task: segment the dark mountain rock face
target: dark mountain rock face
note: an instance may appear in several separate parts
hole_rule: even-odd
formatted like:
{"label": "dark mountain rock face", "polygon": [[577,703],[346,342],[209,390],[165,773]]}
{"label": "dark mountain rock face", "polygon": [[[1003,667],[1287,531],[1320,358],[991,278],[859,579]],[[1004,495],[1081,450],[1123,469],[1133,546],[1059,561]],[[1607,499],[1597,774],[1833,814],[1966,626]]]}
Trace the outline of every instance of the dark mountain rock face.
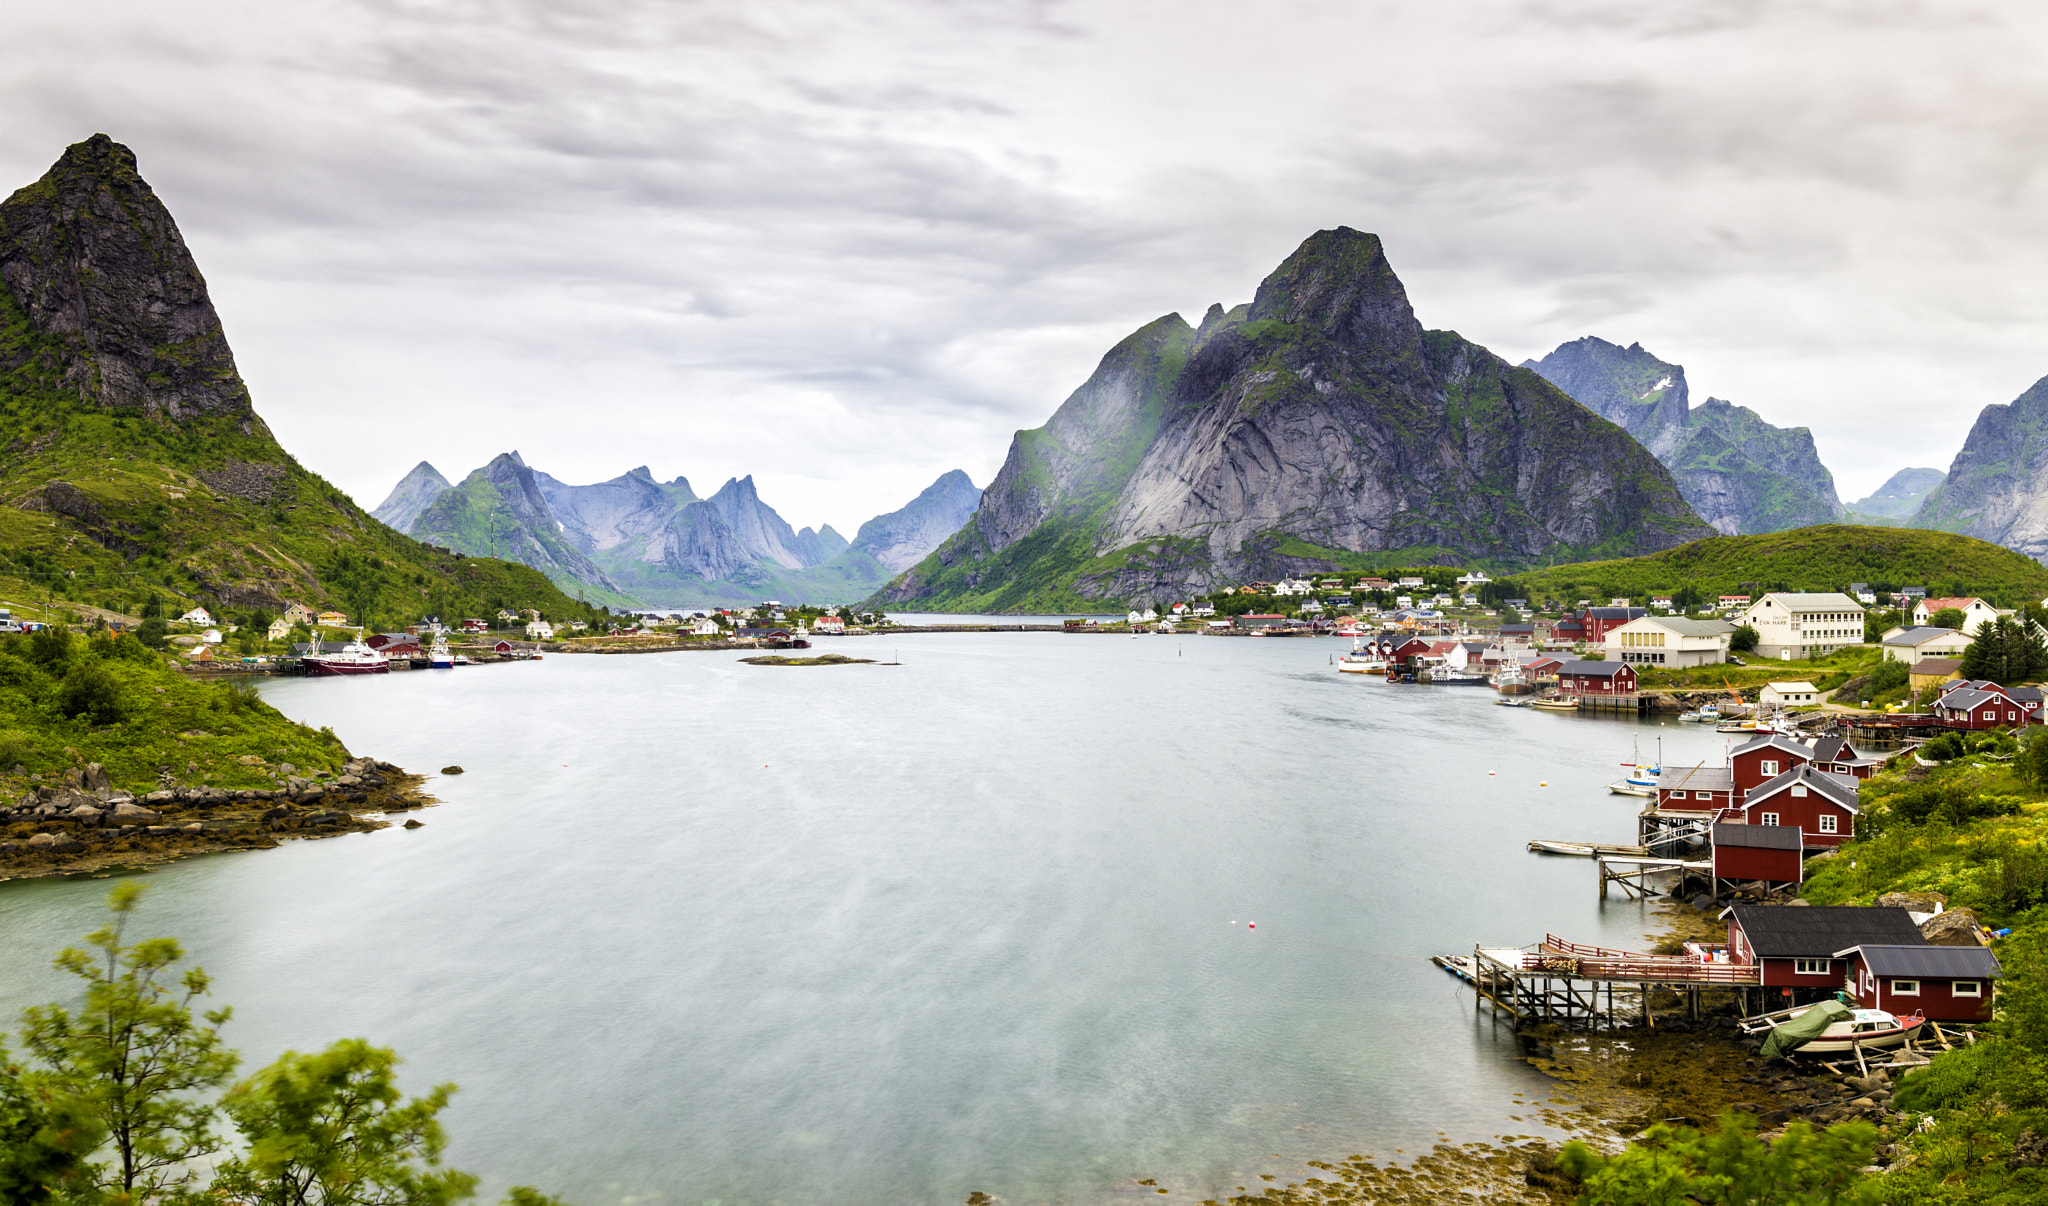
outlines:
{"label": "dark mountain rock face", "polygon": [[659,538],[675,509],[697,501],[685,477],[666,484],[657,483],[644,465],[609,481],[585,486],[570,486],[541,471],[534,474],[552,513],[561,523],[563,534],[585,555],[593,555],[625,545]]}
{"label": "dark mountain rock face", "polygon": [[1929,495],[1945,481],[1947,476],[1942,470],[1931,468],[1906,468],[1897,472],[1871,495],[1848,505],[1848,510],[1856,514],[1902,520],[1908,519],[1916,513]]}
{"label": "dark mountain rock face", "polygon": [[874,518],[860,526],[851,547],[866,552],[893,574],[916,564],[962,527],[975,512],[982,494],[963,471],[953,469],[940,477],[903,508]]}
{"label": "dark mountain rock face", "polygon": [[1163,601],[1223,582],[1332,567],[1345,555],[1409,551],[1418,559],[1524,562],[1556,556],[1631,555],[1711,534],[1681,499],[1667,471],[1635,441],[1531,371],[1517,368],[1451,332],[1423,330],[1376,237],[1341,227],[1312,236],[1262,284],[1250,306],[1210,308],[1199,331],[1170,314],[1121,342],[1041,430],[1019,433],[971,525],[879,595],[880,602],[948,607],[1058,606],[1099,599]]}
{"label": "dark mountain rock face", "polygon": [[451,488],[451,484],[428,462],[422,461],[402,479],[386,498],[372,513],[372,517],[402,533],[409,533],[416,519],[437,496]]}
{"label": "dark mountain rock face", "polygon": [[[231,415],[248,435],[261,429],[201,275],[168,211],[137,171],[133,152],[102,134],[71,146],[43,178],[0,203],[0,275],[14,308],[57,355],[51,367],[59,388],[95,408],[141,411],[177,420],[198,415]],[[0,367],[14,369],[8,348],[0,344]]]}
{"label": "dark mountain rock face", "polygon": [[1948,471],[1946,481],[1926,497],[1911,525],[1961,533],[2014,549],[2038,560],[2048,561],[2048,379],[2043,377],[2010,404],[1985,406]]}
{"label": "dark mountain rock face", "polygon": [[1691,408],[1683,366],[1663,362],[1636,343],[1624,348],[1592,336],[1563,344],[1541,360],[1524,363],[1589,408],[1624,427],[1669,468],[1686,500],[1703,519],[1725,534],[1755,534],[1836,521],[1844,515],[1829,471],[1821,464],[1808,428],[1778,429],[1747,409],[1714,397]]}

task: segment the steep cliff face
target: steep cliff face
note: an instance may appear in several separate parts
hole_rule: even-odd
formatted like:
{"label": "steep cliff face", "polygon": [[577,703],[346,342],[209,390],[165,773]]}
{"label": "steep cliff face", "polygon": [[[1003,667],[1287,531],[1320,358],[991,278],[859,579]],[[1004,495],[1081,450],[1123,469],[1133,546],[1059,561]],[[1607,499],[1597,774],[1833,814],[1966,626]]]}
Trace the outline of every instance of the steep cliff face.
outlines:
{"label": "steep cliff face", "polygon": [[974,515],[983,494],[961,470],[950,470],[903,508],[874,518],[861,525],[851,546],[868,554],[892,574],[916,564],[956,532]]}
{"label": "steep cliff face", "polygon": [[1947,476],[1942,470],[1931,468],[1906,468],[1897,472],[1872,494],[1846,506],[1856,516],[1903,520],[1910,519],[1920,508],[1930,494],[1944,483]]}
{"label": "steep cliff face", "polygon": [[101,606],[133,608],[149,595],[222,609],[278,610],[289,600],[371,616],[379,623],[404,622],[430,611],[457,612],[515,603],[575,615],[575,605],[541,575],[522,565],[448,556],[375,522],[339,490],[302,467],[278,445],[250,402],[206,284],[170,213],[140,174],[132,151],[101,134],[68,148],[42,178],[0,202],[0,502],[8,511],[0,553],[0,586],[30,566],[44,584],[61,570],[60,593]]}
{"label": "steep cliff face", "polygon": [[949,607],[1065,606],[1093,600],[1166,599],[1229,580],[1336,566],[1379,554],[1516,563],[1557,556],[1651,551],[1707,533],[1661,466],[1632,439],[1540,378],[1451,333],[1424,331],[1375,236],[1341,228],[1311,237],[1261,285],[1250,306],[1210,309],[1199,331],[1169,314],[1119,344],[1042,430],[1020,433],[970,525],[877,596],[883,604]]}
{"label": "steep cliff face", "polygon": [[1704,520],[1725,534],[1761,533],[1836,521],[1844,515],[1829,471],[1821,464],[1809,429],[1772,426],[1748,409],[1714,397],[1691,408],[1683,367],[1660,360],[1636,343],[1624,348],[1592,336],[1564,344],[1542,359],[1524,362],[1581,403],[1624,427],[1670,469],[1685,499]]}
{"label": "steep cliff face", "polygon": [[433,500],[415,521],[412,534],[423,540],[469,553],[513,560],[539,570],[568,593],[598,594],[601,602],[629,601],[616,584],[567,538],[534,473],[515,452],[503,453]]}
{"label": "steep cliff face", "polygon": [[2043,377],[2010,404],[1985,406],[1948,471],[1946,482],[1929,494],[1913,519],[1912,525],[1962,533],[2010,548],[2048,562],[2048,379]]}
{"label": "steep cliff face", "polygon": [[[197,415],[229,416],[249,435],[260,427],[204,281],[171,215],[139,174],[131,150],[102,134],[70,147],[43,178],[0,203],[0,278],[28,324],[45,337],[42,347],[57,385],[89,406],[185,419]],[[15,367],[26,348],[0,348],[0,364]]]}
{"label": "steep cliff face", "polygon": [[413,524],[434,498],[451,488],[451,484],[428,462],[422,461],[402,479],[386,498],[372,513],[373,518],[402,533],[410,534]]}

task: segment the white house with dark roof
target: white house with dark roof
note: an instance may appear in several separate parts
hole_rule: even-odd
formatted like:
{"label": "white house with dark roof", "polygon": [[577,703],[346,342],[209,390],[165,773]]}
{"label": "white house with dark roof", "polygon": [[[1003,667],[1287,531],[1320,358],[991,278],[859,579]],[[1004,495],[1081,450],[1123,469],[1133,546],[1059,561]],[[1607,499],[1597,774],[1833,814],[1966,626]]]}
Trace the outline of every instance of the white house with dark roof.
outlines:
{"label": "white house with dark roof", "polygon": [[1759,657],[1788,660],[1824,657],[1848,646],[1864,643],[1864,607],[1848,595],[1833,592],[1767,593],[1743,610],[1737,622],[1754,627],[1760,637],[1756,652]]}
{"label": "white house with dark roof", "polygon": [[1937,627],[1918,626],[1909,628],[1893,628],[1880,638],[1881,649],[1886,658],[1911,664],[1930,657],[1959,658],[1973,639],[1961,631]]}

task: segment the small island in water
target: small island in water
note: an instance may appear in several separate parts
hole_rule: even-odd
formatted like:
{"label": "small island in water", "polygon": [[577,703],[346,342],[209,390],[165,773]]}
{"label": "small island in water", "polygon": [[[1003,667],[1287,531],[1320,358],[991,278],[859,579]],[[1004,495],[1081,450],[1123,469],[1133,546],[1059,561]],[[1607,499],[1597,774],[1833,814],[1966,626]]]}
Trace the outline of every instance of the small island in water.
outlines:
{"label": "small island in water", "polygon": [[742,663],[754,665],[795,666],[842,665],[853,664],[878,664],[872,659],[854,658],[838,654],[830,654],[808,657],[791,657],[770,654],[738,659]]}

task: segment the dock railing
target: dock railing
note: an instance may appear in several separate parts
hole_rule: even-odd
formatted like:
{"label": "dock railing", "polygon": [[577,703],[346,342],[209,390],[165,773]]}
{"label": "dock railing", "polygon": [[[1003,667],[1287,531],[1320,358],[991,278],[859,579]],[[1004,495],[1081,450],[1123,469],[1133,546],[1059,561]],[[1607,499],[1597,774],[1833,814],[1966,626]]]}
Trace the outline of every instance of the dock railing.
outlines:
{"label": "dock railing", "polygon": [[1707,963],[1694,958],[1664,956],[1570,942],[1547,932],[1539,953],[1523,955],[1521,971],[1566,974],[1595,979],[1738,985],[1756,985],[1759,981],[1755,967],[1739,964]]}

